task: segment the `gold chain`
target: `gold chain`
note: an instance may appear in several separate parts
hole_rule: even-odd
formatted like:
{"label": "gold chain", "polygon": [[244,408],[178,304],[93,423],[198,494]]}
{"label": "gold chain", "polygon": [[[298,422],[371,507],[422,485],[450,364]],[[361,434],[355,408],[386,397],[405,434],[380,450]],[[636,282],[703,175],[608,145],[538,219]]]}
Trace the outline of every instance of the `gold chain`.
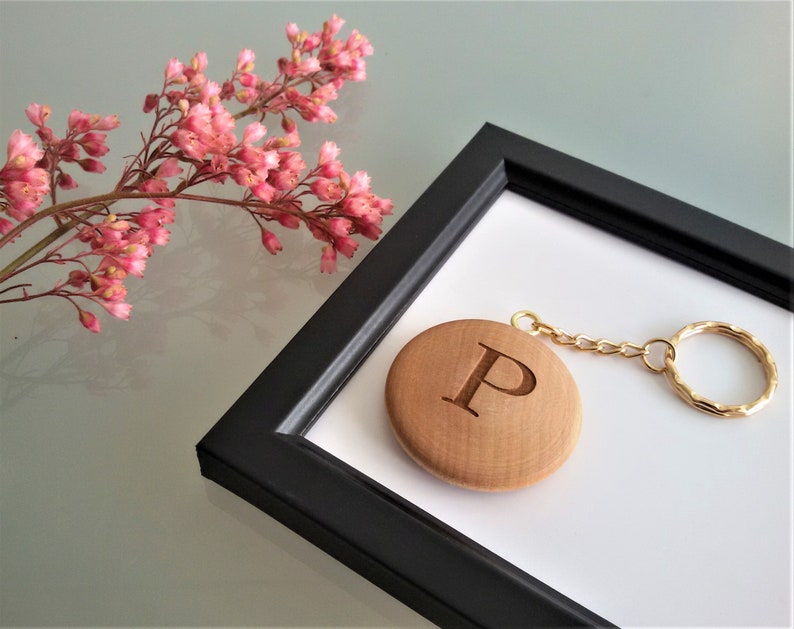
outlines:
{"label": "gold chain", "polygon": [[[662,373],[667,369],[666,365],[656,366],[650,363],[649,359],[651,346],[657,343],[666,344],[666,353],[673,362],[676,356],[676,348],[668,339],[658,338],[650,339],[643,345],[625,341],[619,343],[603,338],[593,338],[585,334],[572,334],[563,329],[544,322],[534,312],[524,310],[515,313],[511,319],[511,325],[531,335],[543,334],[549,337],[555,344],[602,355],[616,355],[629,359],[641,357],[646,367],[655,373]],[[531,320],[529,327],[524,328],[519,325],[519,321],[526,318]]]}
{"label": "gold chain", "polygon": [[[742,417],[756,412],[769,403],[778,385],[777,369],[771,353],[755,336],[737,326],[722,322],[704,321],[687,325],[669,339],[661,338],[650,339],[643,345],[627,342],[616,343],[604,338],[595,339],[585,334],[574,335],[562,329],[541,321],[539,316],[527,309],[514,314],[511,319],[512,326],[531,335],[545,334],[556,344],[602,355],[618,355],[624,358],[634,358],[641,357],[646,367],[654,373],[664,373],[672,389],[686,402],[698,410],[722,417]],[[766,380],[765,390],[754,402],[740,405],[728,405],[713,401],[697,393],[683,381],[675,364],[677,344],[683,339],[701,333],[711,333],[726,336],[744,345],[754,353],[764,369]],[[649,358],[653,344],[664,344],[663,366],[652,365]],[[522,327],[520,322],[524,319],[530,319],[529,327]]]}

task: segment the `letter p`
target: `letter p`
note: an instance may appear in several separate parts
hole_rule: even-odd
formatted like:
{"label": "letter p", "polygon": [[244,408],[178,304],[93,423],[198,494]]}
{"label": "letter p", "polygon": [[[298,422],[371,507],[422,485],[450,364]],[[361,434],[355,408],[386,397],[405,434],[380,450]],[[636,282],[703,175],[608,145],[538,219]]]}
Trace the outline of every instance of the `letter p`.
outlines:
{"label": "letter p", "polygon": [[[449,402],[479,418],[478,413],[469,406],[472,399],[482,383],[502,393],[513,396],[523,396],[532,392],[536,385],[536,379],[534,373],[523,363],[480,342],[479,344],[485,351],[457,394],[454,398],[442,397],[443,401]],[[503,387],[487,379],[488,374],[499,358],[507,359],[517,366],[521,373],[521,382],[516,386],[511,388]]]}

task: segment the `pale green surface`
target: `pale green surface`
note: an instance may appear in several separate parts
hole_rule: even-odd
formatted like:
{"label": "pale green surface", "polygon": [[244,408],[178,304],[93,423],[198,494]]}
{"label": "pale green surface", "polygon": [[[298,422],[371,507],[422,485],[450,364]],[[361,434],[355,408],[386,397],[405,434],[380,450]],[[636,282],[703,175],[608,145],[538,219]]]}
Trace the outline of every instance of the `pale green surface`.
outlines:
{"label": "pale green surface", "polygon": [[[286,50],[282,25],[291,20],[312,31],[333,11],[364,32],[376,45],[367,83],[347,86],[336,105],[338,124],[303,133],[308,152],[324,137],[339,142],[346,167],[370,172],[376,193],[394,198],[398,215],[411,204],[484,122],[492,122],[791,244],[790,3],[464,3],[0,2],[0,139],[19,127],[30,130],[22,110],[32,101],[51,104],[55,121],[74,107],[98,113],[118,113],[124,126],[111,134],[108,164],[137,149],[136,137],[147,121],[140,109],[145,92],[157,89],[168,57],[187,59],[199,48],[208,52],[211,76],[223,77],[242,47],[254,48],[261,72]],[[134,315],[130,323],[103,320],[105,331],[98,338],[79,329],[65,305],[43,301],[0,310],[0,373],[2,397],[0,428],[0,625],[261,625],[412,626],[424,620],[268,517],[200,477],[193,447],[339,283],[351,265],[332,278],[317,274],[318,245],[291,234],[284,238],[285,252],[275,259],[262,252],[244,217],[220,218],[211,210],[194,208],[182,213],[171,244],[151,260],[145,282],[130,283]],[[82,192],[97,193],[111,178],[85,177]]]}

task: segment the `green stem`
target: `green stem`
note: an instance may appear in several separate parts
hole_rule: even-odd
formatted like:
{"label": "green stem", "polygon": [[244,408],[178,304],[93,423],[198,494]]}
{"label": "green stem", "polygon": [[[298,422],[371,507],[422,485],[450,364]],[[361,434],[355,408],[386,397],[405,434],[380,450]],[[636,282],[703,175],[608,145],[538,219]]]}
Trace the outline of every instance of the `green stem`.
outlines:
{"label": "green stem", "polygon": [[[26,229],[43,219],[75,208],[86,207],[106,207],[122,199],[148,199],[170,197],[177,197],[181,186],[174,191],[158,193],[130,191],[118,191],[57,204],[38,212],[21,223],[0,239],[0,248],[9,243]],[[70,230],[79,222],[77,218],[73,218],[69,221],[62,224],[7,265],[0,272],[0,283],[4,282],[21,266]],[[89,216],[94,213],[90,211],[83,214],[80,219]]]}

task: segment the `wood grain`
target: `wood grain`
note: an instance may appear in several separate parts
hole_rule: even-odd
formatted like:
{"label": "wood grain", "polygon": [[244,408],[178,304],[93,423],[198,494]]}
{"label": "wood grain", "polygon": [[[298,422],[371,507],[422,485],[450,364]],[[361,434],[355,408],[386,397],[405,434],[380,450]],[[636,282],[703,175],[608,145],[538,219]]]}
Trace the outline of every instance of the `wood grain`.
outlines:
{"label": "wood grain", "polygon": [[577,442],[581,427],[581,405],[579,393],[573,378],[556,354],[540,340],[506,324],[481,320],[462,320],[440,324],[418,335],[399,352],[390,369],[386,383],[386,406],[395,436],[405,450],[419,465],[447,482],[476,490],[501,491],[521,488],[547,477],[568,458]]}

